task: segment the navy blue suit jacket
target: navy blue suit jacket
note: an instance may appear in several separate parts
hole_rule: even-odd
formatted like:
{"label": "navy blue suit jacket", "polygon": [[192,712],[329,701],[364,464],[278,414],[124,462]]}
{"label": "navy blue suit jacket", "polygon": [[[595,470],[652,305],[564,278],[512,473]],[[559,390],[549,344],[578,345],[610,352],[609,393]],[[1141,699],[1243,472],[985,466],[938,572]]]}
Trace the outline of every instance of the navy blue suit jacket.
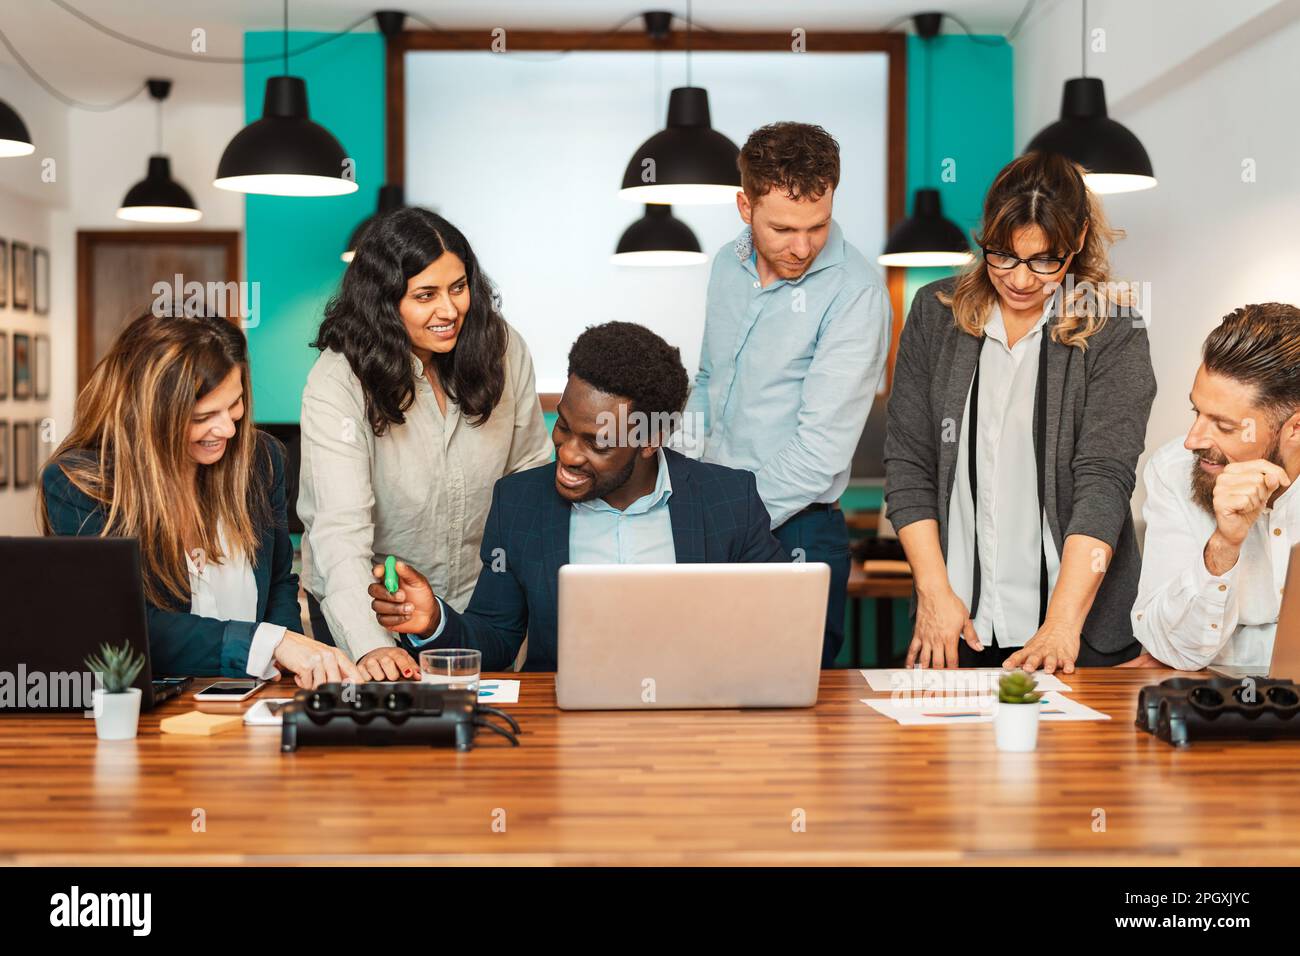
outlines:
{"label": "navy blue suit jacket", "polygon": [[[472,598],[464,614],[447,607],[443,634],[418,648],[467,647],[481,650],[483,669],[497,671],[511,667],[527,634],[528,650],[524,671],[554,671],[557,659],[558,570],[569,561],[570,504],[556,492],[554,462],[502,478],[496,483],[481,545],[482,569]],[[672,490],[668,503],[677,563],[789,562],[790,557],[770,532],[770,517],[758,494],[753,473],[696,461],[665,449]]]}
{"label": "navy blue suit jacket", "polygon": [[[285,453],[278,440],[259,431],[256,467],[268,484],[272,522],[260,530],[260,542],[252,565],[257,587],[257,621],[224,621],[190,614],[188,603],[162,607],[146,603],[151,668],[153,675],[248,677],[246,669],[254,631],[260,621],[282,625],[294,632],[303,633],[298,594],[298,577],[293,571],[293,545],[288,531],[284,469]],[[54,534],[95,536],[101,533],[107,516],[100,504],[75,487],[53,460],[42,471],[46,511]]]}

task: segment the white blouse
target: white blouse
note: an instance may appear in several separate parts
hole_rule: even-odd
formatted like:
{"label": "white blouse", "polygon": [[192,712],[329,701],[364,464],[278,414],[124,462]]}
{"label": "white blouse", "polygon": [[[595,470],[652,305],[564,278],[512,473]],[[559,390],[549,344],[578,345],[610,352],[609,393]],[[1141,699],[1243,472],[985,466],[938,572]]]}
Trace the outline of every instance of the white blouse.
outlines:
{"label": "white blouse", "polygon": [[[228,556],[223,563],[208,562],[202,555],[185,555],[190,581],[192,614],[218,620],[253,621],[257,616],[258,593],[253,569],[246,556],[231,560],[223,529],[218,529],[222,552]],[[246,668],[248,675],[266,680],[279,679],[280,673],[273,664],[273,656],[287,630],[285,626],[262,622],[255,629]]]}
{"label": "white blouse", "polygon": [[978,532],[981,593],[973,624],[976,634],[985,645],[995,636],[999,648],[1021,648],[1037,632],[1040,600],[1040,549],[1046,558],[1049,599],[1059,574],[1059,558],[1044,514],[1037,502],[1037,470],[1034,448],[1033,421],[1040,349],[1051,301],[1050,297],[1037,324],[1010,348],[1000,306],[995,304],[985,328],[986,341],[980,355],[979,408],[976,462],[979,502],[973,501],[968,470],[969,393],[960,429],[955,480],[951,498],[947,559],[948,578],[954,591],[969,607],[973,590],[975,528]]}

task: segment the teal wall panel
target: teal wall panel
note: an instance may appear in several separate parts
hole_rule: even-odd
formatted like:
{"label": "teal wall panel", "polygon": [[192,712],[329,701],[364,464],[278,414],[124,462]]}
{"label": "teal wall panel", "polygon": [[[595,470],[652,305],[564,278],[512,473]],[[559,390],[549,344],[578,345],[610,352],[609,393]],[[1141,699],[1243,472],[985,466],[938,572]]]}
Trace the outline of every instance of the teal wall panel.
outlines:
{"label": "teal wall panel", "polygon": [[[306,79],[311,118],[327,128],[343,145],[347,155],[354,160],[358,191],[342,197],[281,197],[250,195],[246,200],[245,280],[259,283],[260,308],[254,325],[247,330],[251,358],[255,419],[264,422],[298,422],[305,378],[318,353],[307,344],[314,339],[326,302],[336,290],[346,265],[338,258],[354,226],[374,211],[378,189],[384,178],[385,94],[384,47],[381,35],[372,33],[343,36],[290,60],[289,73]],[[246,120],[260,119],[266,78],[284,72],[280,59],[246,63],[244,70]],[[245,34],[245,56],[251,58],[279,53],[282,47],[282,33],[259,32]],[[292,32],[289,39],[290,50],[324,36],[318,33]]]}
{"label": "teal wall panel", "polygon": [[[938,188],[945,215],[968,233],[978,227],[984,194],[999,170],[1014,158],[1014,85],[1012,47],[999,36],[944,35],[927,42],[910,36],[908,50],[908,210],[910,214],[913,190],[923,187]],[[956,272],[948,268],[907,269],[904,296],[905,315],[917,288]],[[932,60],[928,70],[931,80],[930,157],[924,156],[927,66],[927,44]],[[944,160],[952,160],[955,179],[944,181]]]}

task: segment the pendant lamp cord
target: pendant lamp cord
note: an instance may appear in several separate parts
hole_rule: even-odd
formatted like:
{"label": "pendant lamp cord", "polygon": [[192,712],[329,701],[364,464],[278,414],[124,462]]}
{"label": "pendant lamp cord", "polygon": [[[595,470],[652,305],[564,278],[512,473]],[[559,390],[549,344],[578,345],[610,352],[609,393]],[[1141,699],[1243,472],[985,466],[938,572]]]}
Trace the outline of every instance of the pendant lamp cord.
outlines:
{"label": "pendant lamp cord", "polygon": [[162,128],[163,124],[162,117],[163,101],[159,98],[156,102],[156,152],[159,156],[163,154]]}
{"label": "pendant lamp cord", "polygon": [[655,73],[654,96],[652,103],[652,112],[651,127],[657,129],[662,100],[661,99],[662,77],[662,50],[656,50],[654,54]]}
{"label": "pendant lamp cord", "polygon": [[1081,76],[1087,77],[1087,0],[1081,0],[1082,19],[1081,40]]}
{"label": "pendant lamp cord", "polygon": [[688,87],[692,86],[692,36],[694,23],[692,9],[692,4],[691,0],[687,0],[687,26],[686,49],[687,83]]}
{"label": "pendant lamp cord", "polygon": [[289,76],[288,63],[288,0],[283,0],[283,75]]}

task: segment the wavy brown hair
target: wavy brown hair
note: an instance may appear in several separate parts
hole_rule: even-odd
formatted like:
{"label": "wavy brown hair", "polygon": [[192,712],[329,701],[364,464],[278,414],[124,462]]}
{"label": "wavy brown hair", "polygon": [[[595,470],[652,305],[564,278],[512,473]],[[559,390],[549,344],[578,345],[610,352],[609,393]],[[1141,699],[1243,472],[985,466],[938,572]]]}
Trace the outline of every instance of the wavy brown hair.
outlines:
{"label": "wavy brown hair", "polygon": [[825,129],[816,125],[792,122],[779,122],[755,129],[740,150],[737,162],[743,189],[752,204],[774,188],[780,189],[791,199],[808,198],[817,201],[829,189],[837,188],[840,178],[840,155],[838,143]]}
{"label": "wavy brown hair", "polygon": [[[101,536],[139,538],[146,598],[157,607],[184,605],[191,596],[185,555],[187,535],[195,528],[198,545],[213,562],[225,558],[216,532],[219,522],[230,551],[255,563],[259,531],[270,518],[268,472],[254,457],[270,453],[257,439],[252,424],[251,393],[246,342],[240,329],[223,318],[144,314],[126,325],[78,397],[74,425],[46,467],[58,467],[73,485],[100,505],[106,514]],[[222,458],[211,466],[195,466],[188,449],[192,413],[197,401],[239,368],[246,409]],[[40,484],[39,517],[43,534],[53,534]]]}
{"label": "wavy brown hair", "polygon": [[[1033,151],[1014,160],[1000,171],[985,197],[981,230],[974,237],[978,246],[1011,251],[1013,234],[1023,227],[1037,226],[1043,231],[1053,255],[1072,256],[1067,275],[1073,276],[1075,290],[1059,304],[1059,318],[1051,332],[1054,341],[1086,350],[1088,339],[1103,327],[1112,309],[1109,246],[1124,234],[1109,227],[1101,204],[1085,185],[1083,167],[1057,154]],[[982,258],[978,256],[959,276],[952,293],[939,293],[939,302],[952,308],[957,326],[971,335],[980,336],[998,297]],[[1082,246],[1076,250],[1079,232],[1088,226]],[[1117,295],[1114,300],[1127,302],[1127,296]]]}

